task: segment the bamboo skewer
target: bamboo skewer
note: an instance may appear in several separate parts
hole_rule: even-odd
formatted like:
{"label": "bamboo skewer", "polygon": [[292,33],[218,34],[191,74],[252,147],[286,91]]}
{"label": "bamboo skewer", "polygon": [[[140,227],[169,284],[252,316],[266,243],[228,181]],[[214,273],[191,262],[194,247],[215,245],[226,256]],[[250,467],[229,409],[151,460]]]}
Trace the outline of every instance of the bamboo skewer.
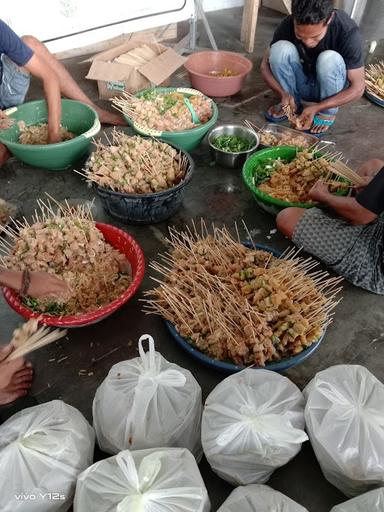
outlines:
{"label": "bamboo skewer", "polygon": [[252,130],[252,131],[258,135],[261,132],[263,132],[263,128],[261,127],[259,127],[254,123],[248,120],[244,120],[244,122],[245,126]]}
{"label": "bamboo skewer", "polygon": [[372,64],[367,67],[365,71],[366,81],[366,87],[369,93],[373,95],[382,102],[384,99],[384,61],[380,61],[380,62],[376,64]]}
{"label": "bamboo skewer", "polygon": [[365,186],[365,180],[359,175],[345,164],[339,160],[339,161],[335,162],[331,162],[330,167],[330,171],[338,176],[347,180],[356,186]]}
{"label": "bamboo skewer", "polygon": [[6,360],[9,361],[13,360],[17,358],[26,356],[26,355],[66,336],[68,330],[60,330],[58,329],[52,330],[46,327],[42,327],[38,328],[38,319],[32,319],[27,322],[20,328],[15,330],[11,342],[16,348],[9,355]]}
{"label": "bamboo skewer", "polygon": [[[161,256],[163,263],[154,262],[149,266],[161,275],[164,281],[150,276],[160,286],[155,290],[145,292],[145,313],[161,315],[175,325],[182,336],[190,337],[193,342],[202,343],[207,336],[221,343],[236,357],[242,346],[238,341],[247,337],[255,359],[253,364],[261,364],[273,352],[271,327],[278,328],[283,320],[269,313],[261,313],[251,304],[246,296],[239,296],[234,293],[233,283],[228,279],[234,271],[232,265],[236,266],[253,250],[246,249],[232,238],[227,229],[213,226],[210,234],[205,223],[201,220],[201,235],[193,223],[193,229],[188,229],[184,232],[179,232],[174,228],[169,229],[168,242],[176,253],[171,252]],[[340,291],[340,278],[329,278],[328,274],[321,270],[312,271],[318,264],[310,258],[304,259],[298,256],[300,251],[288,249],[279,260],[269,254],[264,264],[264,271],[280,283],[279,288],[297,304],[297,315],[301,315],[306,323],[305,331],[310,337],[330,323],[334,309],[338,303],[336,298]],[[185,265],[180,258],[190,262],[185,269]],[[236,226],[236,236],[240,239],[239,231]]]}

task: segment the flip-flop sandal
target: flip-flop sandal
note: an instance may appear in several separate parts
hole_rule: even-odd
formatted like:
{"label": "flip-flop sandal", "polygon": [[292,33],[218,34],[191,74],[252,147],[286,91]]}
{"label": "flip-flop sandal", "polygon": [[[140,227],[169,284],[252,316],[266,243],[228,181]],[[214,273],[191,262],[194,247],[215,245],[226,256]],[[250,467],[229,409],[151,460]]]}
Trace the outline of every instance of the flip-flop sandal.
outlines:
{"label": "flip-flop sandal", "polygon": [[[281,116],[275,117],[277,116],[272,116],[267,110],[265,113],[264,111],[264,116],[269,122],[274,123],[279,123],[288,120],[288,117],[284,114]],[[296,113],[297,116],[301,114],[303,110],[302,104],[298,106]],[[275,104],[274,108],[278,107],[280,104],[276,105]]]}
{"label": "flip-flop sandal", "polygon": [[[278,123],[286,121],[288,119],[286,115],[284,114],[280,116],[274,116],[270,114],[268,110],[264,112],[264,116],[266,120],[272,123]],[[280,107],[281,109],[281,106],[279,104],[275,106],[272,108]]]}
{"label": "flip-flop sandal", "polygon": [[320,138],[324,136],[328,131],[330,127],[334,124],[335,120],[335,119],[331,120],[325,119],[323,119],[315,115],[313,120],[313,124],[312,127],[317,126],[328,126],[328,129],[324,131],[319,133],[315,133],[311,131],[313,129],[306,130],[305,133],[308,133],[318,138]]}

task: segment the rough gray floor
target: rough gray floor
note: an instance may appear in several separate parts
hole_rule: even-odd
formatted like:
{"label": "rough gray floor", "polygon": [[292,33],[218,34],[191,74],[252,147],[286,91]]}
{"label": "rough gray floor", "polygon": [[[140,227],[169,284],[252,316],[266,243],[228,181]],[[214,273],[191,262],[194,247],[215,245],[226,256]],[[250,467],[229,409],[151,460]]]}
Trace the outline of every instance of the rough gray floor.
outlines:
{"label": "rough gray floor", "polygon": [[[36,376],[32,392],[42,402],[60,398],[79,409],[91,421],[91,406],[95,390],[114,363],[138,355],[135,346],[141,333],[150,333],[155,339],[157,348],[166,358],[191,370],[202,386],[205,397],[224,376],[195,362],[176,346],[159,318],[145,316],[141,311],[140,299],[143,291],[151,286],[148,270],[141,290],[126,306],[100,324],[71,331],[68,340],[39,351],[31,357],[36,369]],[[181,228],[192,219],[198,220],[203,216],[207,222],[224,223],[229,227],[243,218],[254,234],[255,241],[283,249],[289,244],[281,235],[269,233],[275,227],[273,218],[257,208],[250,194],[242,183],[240,172],[212,167],[206,141],[193,154],[196,165],[195,176],[187,190],[183,207],[169,222],[145,227],[125,226],[108,217],[96,199],[96,219],[116,224],[131,233],[143,248],[148,262],[165,249],[164,240],[169,224]],[[302,388],[320,370],[335,364],[363,364],[383,381],[384,329],[383,298],[355,288],[345,283],[344,299],[337,310],[335,321],[318,351],[308,361],[286,374]],[[50,172],[28,167],[11,160],[8,165],[0,170],[0,196],[20,204],[23,214],[29,217],[35,207],[35,200],[47,192],[59,200],[77,198],[90,199],[95,195],[74,172]],[[383,157],[383,138],[382,133],[383,111],[364,98],[342,109],[329,138],[336,141],[338,148],[346,154],[354,167],[371,157]],[[294,499],[313,512],[325,512],[346,498],[324,479],[309,444],[306,443],[299,455],[285,467],[275,472],[268,484]],[[261,55],[280,17],[277,13],[262,9],[256,37],[256,51],[251,57],[255,65],[246,87],[241,95],[220,103],[220,122],[229,122],[249,118],[259,123],[263,122],[262,113],[275,98],[266,90],[258,72]],[[208,15],[220,49],[243,51],[238,38],[241,22],[241,9],[235,9]],[[201,468],[215,511],[231,491],[231,487],[214,475],[204,461]],[[96,84],[84,79],[89,64],[81,64],[79,59],[70,59],[64,63],[91,98],[97,98]],[[0,338],[5,343],[13,330],[20,322],[20,318],[0,298]],[[28,99],[40,98],[42,94],[39,84],[34,83]],[[83,368],[94,374],[84,377],[77,373]],[[251,100],[241,106],[235,106],[246,99]],[[206,44],[203,32],[200,45]],[[173,83],[183,83],[179,77]]]}

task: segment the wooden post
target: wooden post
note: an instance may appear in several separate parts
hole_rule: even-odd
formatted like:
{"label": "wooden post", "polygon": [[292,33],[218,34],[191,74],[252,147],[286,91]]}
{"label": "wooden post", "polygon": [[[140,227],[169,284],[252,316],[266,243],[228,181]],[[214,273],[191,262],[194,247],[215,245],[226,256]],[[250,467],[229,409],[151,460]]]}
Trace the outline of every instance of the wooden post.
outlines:
{"label": "wooden post", "polygon": [[249,17],[250,9],[251,2],[249,0],[245,0],[244,3],[242,20],[241,33],[240,40],[243,44],[245,41],[246,33],[247,21]]}
{"label": "wooden post", "polygon": [[258,10],[260,5],[260,0],[245,0],[242,23],[241,32],[241,41],[244,42],[246,52],[251,53],[253,52],[258,14]]}

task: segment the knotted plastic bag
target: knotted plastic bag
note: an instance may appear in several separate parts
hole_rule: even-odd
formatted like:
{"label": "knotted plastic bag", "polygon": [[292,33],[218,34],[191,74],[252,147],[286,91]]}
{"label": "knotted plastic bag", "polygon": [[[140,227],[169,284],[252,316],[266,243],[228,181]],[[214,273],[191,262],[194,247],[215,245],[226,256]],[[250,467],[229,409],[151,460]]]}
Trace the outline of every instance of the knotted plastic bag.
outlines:
{"label": "knotted plastic bag", "polygon": [[384,512],[384,488],[380,488],[368,492],[336,506],[331,509],[331,512]]}
{"label": "knotted plastic bag", "polygon": [[[155,350],[153,338],[148,335],[142,335],[139,341],[139,353],[140,357],[118,363],[112,367],[108,375],[96,392],[93,404],[93,420],[99,445],[104,451],[114,454],[125,449],[139,449],[163,447],[167,446],[188,448],[199,460],[202,455],[200,435],[200,428],[202,408],[201,388],[189,371],[167,361]],[[143,341],[149,338],[149,351],[144,352]]]}
{"label": "knotted plastic bag", "polygon": [[236,488],[230,495],[217,512],[303,512],[309,512],[305,508],[295,502],[283,494],[265,485],[255,484]]}
{"label": "knotted plastic bag", "polygon": [[378,486],[384,485],[384,385],[364,367],[356,365],[338,365],[319,372],[303,391],[306,399],[305,418],[308,432],[312,445],[325,477],[346,495],[351,497]]}
{"label": "knotted plastic bag", "polygon": [[166,448],[134,451],[125,450],[114,456],[95,464],[82,473],[78,478],[74,506],[74,512],[88,512],[92,511],[103,512],[210,512],[210,504],[207,491],[194,458],[188,450],[179,448]]}
{"label": "knotted plastic bag", "polygon": [[77,476],[92,463],[95,437],[93,429],[78,410],[58,400],[49,402],[26,409],[14,415],[0,427],[0,504],[0,511],[5,512],[65,512],[71,507]]}
{"label": "knotted plastic bag", "polygon": [[218,385],[207,398],[202,418],[202,443],[204,452],[212,468],[218,475],[234,485],[246,485],[252,483],[263,483],[267,481],[274,470],[285,464],[300,451],[302,443],[308,439],[304,431],[304,399],[299,389],[285,377],[267,370],[248,369],[227,378]]}

